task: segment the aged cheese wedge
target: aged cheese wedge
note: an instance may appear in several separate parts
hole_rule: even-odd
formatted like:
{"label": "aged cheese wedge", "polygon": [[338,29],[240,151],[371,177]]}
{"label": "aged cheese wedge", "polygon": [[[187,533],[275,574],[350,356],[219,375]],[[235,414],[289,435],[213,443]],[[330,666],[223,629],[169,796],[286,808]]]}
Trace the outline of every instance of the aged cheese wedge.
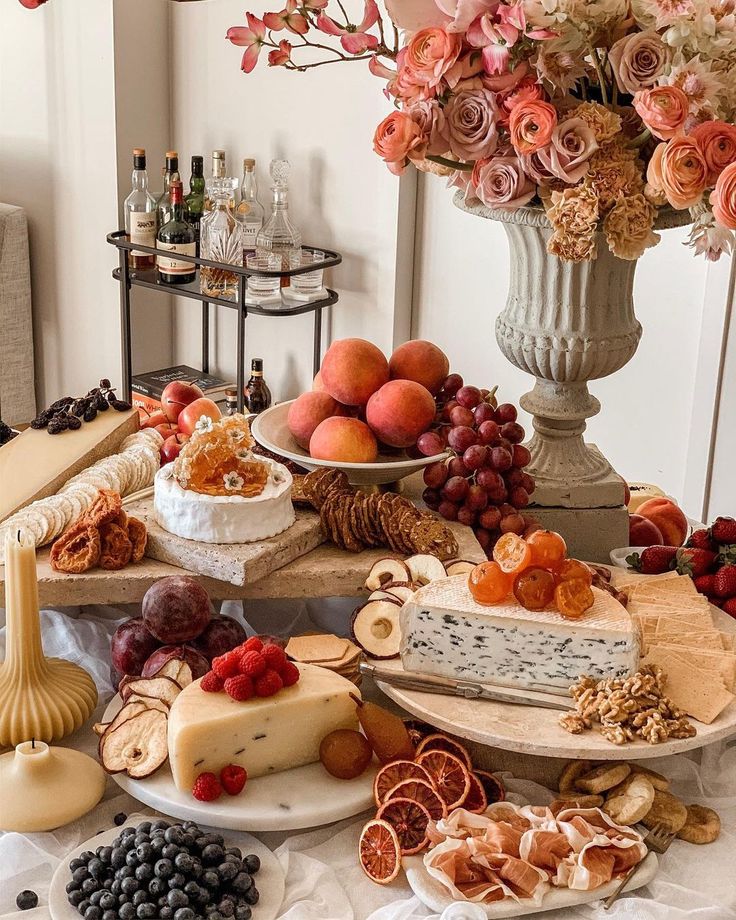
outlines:
{"label": "aged cheese wedge", "polygon": [[116,451],[124,439],[139,428],[139,416],[137,410],[118,412],[110,409],[75,431],[69,431],[53,436],[42,430],[27,429],[0,449],[0,521],[34,501],[56,493],[67,480],[100,459]]}
{"label": "aged cheese wedge", "polygon": [[174,780],[178,790],[190,792],[200,772],[220,772],[228,763],[243,766],[252,778],[304,765],[319,760],[319,744],[327,734],[336,729],[358,729],[356,706],[349,694],[359,695],[355,685],[343,677],[323,668],[310,665],[298,665],[301,675],[299,682],[269,698],[255,698],[242,702],[235,701],[225,693],[207,693],[201,689],[199,680],[186,687],[177,697],[171,708],[168,726],[169,757]]}
{"label": "aged cheese wedge", "polygon": [[555,610],[527,611],[512,597],[499,604],[484,607],[474,601],[467,586],[467,575],[458,575],[434,582],[419,589],[401,610],[401,657],[405,669],[451,678],[536,689],[558,689],[562,694],[584,674],[598,679],[628,675],[636,671],[639,658],[638,633],[624,607],[608,593],[594,588],[595,603],[580,620],[565,619]]}

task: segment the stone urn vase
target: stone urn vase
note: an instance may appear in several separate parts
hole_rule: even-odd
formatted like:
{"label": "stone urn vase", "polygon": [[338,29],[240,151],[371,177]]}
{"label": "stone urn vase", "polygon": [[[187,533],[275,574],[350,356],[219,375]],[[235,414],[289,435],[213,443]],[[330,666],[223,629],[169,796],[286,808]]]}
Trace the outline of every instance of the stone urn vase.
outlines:
{"label": "stone urn vase", "polygon": [[[535,377],[534,389],[520,398],[521,406],[533,416],[534,435],[527,444],[532,456],[529,472],[536,480],[534,504],[560,508],[599,508],[623,505],[623,482],[597,447],[584,441],[586,420],[600,412],[601,404],[588,390],[588,381],[611,375],[622,368],[634,356],[643,330],[634,313],[633,287],[637,262],[618,259],[609,251],[603,233],[599,233],[597,260],[570,264],[547,252],[546,244],[553,231],[542,208],[527,207],[514,211],[491,209],[478,202],[467,204],[461,191],[453,199],[457,207],[482,218],[502,222],[508,238],[510,254],[510,278],[506,306],[496,319],[495,332],[500,350],[513,365]],[[690,219],[688,212],[663,211],[655,229],[685,225]]]}

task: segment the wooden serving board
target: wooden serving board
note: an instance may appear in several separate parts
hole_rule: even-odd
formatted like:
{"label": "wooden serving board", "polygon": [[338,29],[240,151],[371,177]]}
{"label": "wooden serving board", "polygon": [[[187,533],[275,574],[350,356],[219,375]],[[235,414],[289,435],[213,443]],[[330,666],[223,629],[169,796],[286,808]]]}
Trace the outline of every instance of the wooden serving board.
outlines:
{"label": "wooden serving board", "polygon": [[188,540],[168,532],[156,523],[153,508],[153,499],[149,497],[125,505],[127,512],[143,521],[148,531],[147,557],[235,585],[241,586],[257,581],[314,549],[324,541],[318,513],[297,508],[295,524],[280,534],[258,542],[239,544],[211,544]]}

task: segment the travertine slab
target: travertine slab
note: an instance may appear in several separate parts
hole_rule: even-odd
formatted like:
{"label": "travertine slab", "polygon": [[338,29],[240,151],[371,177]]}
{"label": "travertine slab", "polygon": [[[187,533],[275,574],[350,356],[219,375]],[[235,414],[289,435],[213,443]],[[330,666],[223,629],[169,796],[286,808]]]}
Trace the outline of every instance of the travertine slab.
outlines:
{"label": "travertine slab", "polygon": [[622,505],[618,507],[607,508],[603,507],[576,508],[566,507],[544,507],[532,506],[525,510],[532,515],[547,529],[555,530],[563,535],[567,544],[569,556],[603,564],[610,563],[610,550],[629,544],[629,516],[626,507]]}

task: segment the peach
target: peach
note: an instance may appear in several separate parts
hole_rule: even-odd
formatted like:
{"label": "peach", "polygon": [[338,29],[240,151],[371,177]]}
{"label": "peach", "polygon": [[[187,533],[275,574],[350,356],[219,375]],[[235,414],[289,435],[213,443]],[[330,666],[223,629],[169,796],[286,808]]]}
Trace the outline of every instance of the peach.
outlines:
{"label": "peach", "polygon": [[415,381],[425,387],[434,395],[438,393],[449,372],[449,360],[443,351],[431,342],[423,340],[411,340],[399,346],[393,353],[389,361],[389,370],[391,379],[403,379]]}
{"label": "peach", "polygon": [[318,371],[313,380],[312,387],[312,391],[325,391],[324,385],[322,381],[322,377],[321,372]]}
{"label": "peach", "polygon": [[689,528],[687,518],[676,503],[666,498],[652,498],[642,503],[637,509],[637,514],[652,522],[661,531],[664,545],[675,546],[681,546],[687,536]]}
{"label": "peach", "polygon": [[309,445],[309,453],[313,458],[335,462],[364,463],[373,462],[377,459],[378,451],[377,442],[370,428],[358,419],[336,416],[323,420],[317,427],[312,435]]}
{"label": "peach", "polygon": [[349,406],[365,405],[372,394],[389,380],[388,362],[382,352],[373,343],[355,337],[335,341],[330,347],[324,357],[320,371],[322,386],[336,401]]}
{"label": "peach", "polygon": [[392,447],[406,448],[415,443],[420,434],[426,431],[434,419],[436,408],[433,396],[423,385],[410,380],[391,380],[371,396],[366,407],[366,421],[380,441]]}
{"label": "peach", "polygon": [[638,514],[631,514],[629,517],[629,546],[644,547],[654,545],[664,545],[664,539],[662,534],[658,527],[653,522]]}
{"label": "peach", "polygon": [[335,401],[328,393],[320,391],[309,391],[302,394],[290,405],[287,418],[287,423],[292,436],[302,448],[307,449],[313,432],[322,421],[333,416],[347,414],[345,407]]}

